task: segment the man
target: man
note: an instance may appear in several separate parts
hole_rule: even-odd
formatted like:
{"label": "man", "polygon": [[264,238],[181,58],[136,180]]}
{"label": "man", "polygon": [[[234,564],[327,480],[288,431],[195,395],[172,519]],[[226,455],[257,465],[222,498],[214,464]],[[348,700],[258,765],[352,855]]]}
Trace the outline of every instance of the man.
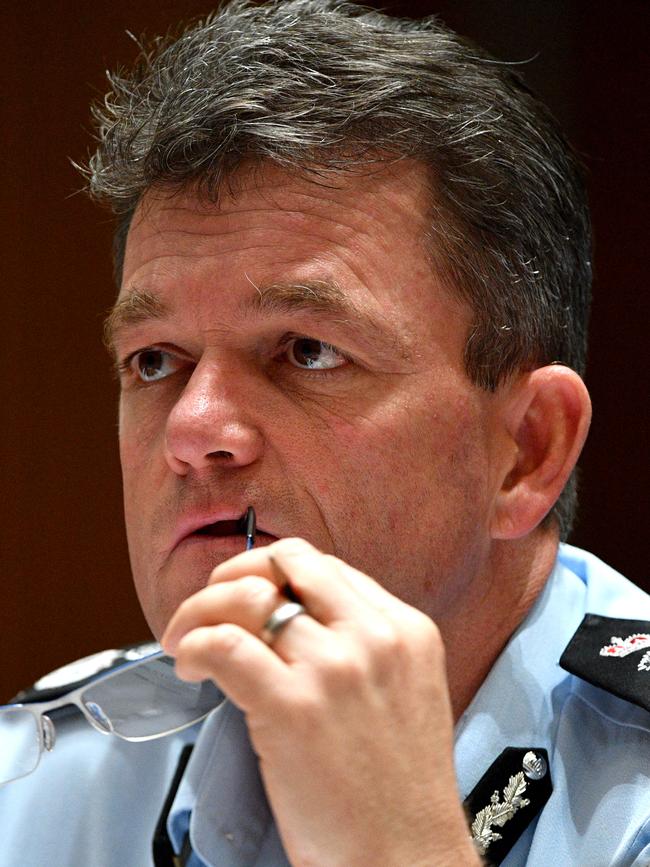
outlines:
{"label": "man", "polygon": [[[514,75],[434,22],[400,22],[344,4],[290,0],[257,7],[237,2],[148,55],[130,78],[113,78],[113,94],[98,111],[101,140],[89,170],[91,192],[110,203],[121,219],[115,247],[120,289],[106,332],[121,378],[120,441],[128,538],[136,588],[150,626],[186,681],[214,680],[229,699],[201,727],[142,745],[101,738],[77,717],[60,725],[59,743],[34,774],[2,791],[12,802],[6,864],[149,864],[154,823],[166,800],[163,825],[181,862],[193,865],[344,865],[549,864],[647,864],[650,860],[649,734],[637,651],[650,645],[650,630],[630,629],[617,641],[599,638],[606,617],[650,619],[648,597],[590,555],[557,544],[568,533],[576,493],[571,475],[588,430],[591,404],[582,380],[589,287],[588,222],[579,171],[555,124]],[[257,546],[245,553],[238,521],[251,505],[258,520]],[[586,613],[600,616],[585,622],[565,662],[580,678],[557,665]],[[180,744],[195,741],[194,753],[175,776]],[[27,835],[24,822],[37,811],[43,821]]]}

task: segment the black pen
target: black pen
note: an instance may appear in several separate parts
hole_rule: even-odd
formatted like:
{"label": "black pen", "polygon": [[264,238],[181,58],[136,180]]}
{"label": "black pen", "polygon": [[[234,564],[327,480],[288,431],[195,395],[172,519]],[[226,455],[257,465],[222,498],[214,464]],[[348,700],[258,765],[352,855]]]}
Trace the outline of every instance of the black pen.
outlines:
{"label": "black pen", "polygon": [[243,520],[244,520],[246,540],[246,550],[250,550],[254,547],[256,530],[256,518],[254,508],[249,506]]}

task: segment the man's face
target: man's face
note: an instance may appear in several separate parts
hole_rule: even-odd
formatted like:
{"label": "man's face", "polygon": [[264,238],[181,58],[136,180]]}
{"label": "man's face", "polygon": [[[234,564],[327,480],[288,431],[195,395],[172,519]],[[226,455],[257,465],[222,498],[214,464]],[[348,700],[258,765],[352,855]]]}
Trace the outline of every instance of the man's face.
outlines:
{"label": "man's face", "polygon": [[460,604],[487,556],[489,511],[495,485],[493,458],[495,399],[469,383],[463,367],[463,350],[471,319],[469,311],[444,289],[427,252],[428,194],[424,172],[417,165],[405,163],[373,174],[341,177],[320,186],[271,168],[238,174],[233,196],[225,192],[218,207],[192,194],[148,194],[135,215],[128,238],[122,286],[113,320],[116,357],[121,364],[120,443],[128,539],[136,586],[145,614],[157,636],[182,600],[204,586],[213,566],[244,549],[244,539],[233,523],[251,504],[257,512],[260,545],[285,536],[300,536],[378,579],[392,592],[438,618]]}

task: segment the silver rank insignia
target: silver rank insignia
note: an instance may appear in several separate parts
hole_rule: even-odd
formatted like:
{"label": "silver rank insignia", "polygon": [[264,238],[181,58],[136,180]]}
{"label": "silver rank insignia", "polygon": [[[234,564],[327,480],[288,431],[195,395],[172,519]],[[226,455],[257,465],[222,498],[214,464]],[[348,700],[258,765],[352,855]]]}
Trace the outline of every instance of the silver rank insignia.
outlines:
{"label": "silver rank insignia", "polygon": [[477,850],[487,864],[494,865],[500,864],[531,821],[536,817],[550,796],[552,789],[546,750],[534,747],[528,748],[509,747],[505,749],[480,780],[466,799],[464,805],[470,817],[470,831]]}

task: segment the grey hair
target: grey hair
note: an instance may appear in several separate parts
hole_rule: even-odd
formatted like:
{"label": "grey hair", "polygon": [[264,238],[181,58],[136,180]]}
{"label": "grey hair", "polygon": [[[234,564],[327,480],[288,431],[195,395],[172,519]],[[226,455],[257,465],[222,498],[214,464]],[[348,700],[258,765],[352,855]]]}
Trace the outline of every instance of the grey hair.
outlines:
{"label": "grey hair", "polygon": [[[110,204],[119,219],[115,248],[116,268],[120,272],[128,224],[139,200],[150,186],[182,188],[192,184],[214,202],[237,168],[245,162],[271,161],[295,172],[307,172],[318,183],[336,174],[406,157],[418,159],[428,168],[431,188],[430,250],[451,286],[470,304],[475,318],[465,346],[465,367],[472,382],[491,391],[516,371],[559,361],[584,373],[591,278],[589,217],[581,168],[551,116],[509,65],[499,63],[431,17],[418,21],[393,18],[342,0],[275,0],[261,5],[235,0],[201,21],[144,49],[133,72],[109,76],[112,90],[94,110],[100,143],[87,168],[91,195]],[[551,512],[566,539],[577,503],[574,476]]]}

